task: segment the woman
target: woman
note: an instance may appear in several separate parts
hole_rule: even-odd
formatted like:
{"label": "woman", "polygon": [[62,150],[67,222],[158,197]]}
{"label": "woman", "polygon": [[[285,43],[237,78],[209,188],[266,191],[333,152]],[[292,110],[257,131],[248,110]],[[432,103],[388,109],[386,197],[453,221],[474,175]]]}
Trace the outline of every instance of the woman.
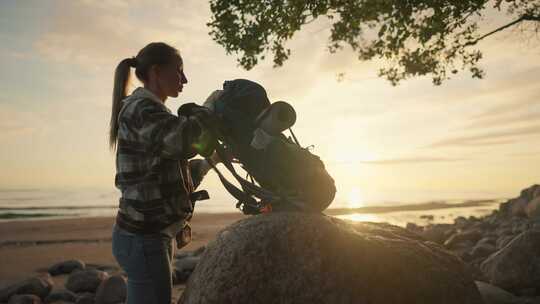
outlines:
{"label": "woman", "polygon": [[[210,115],[202,110],[189,117],[173,115],[164,104],[168,97],[177,97],[187,80],[183,70],[183,62],[178,50],[164,43],[158,42],[149,44],[139,51],[136,57],[121,60],[115,71],[112,112],[110,127],[110,147],[116,150],[116,170],[115,185],[121,192],[119,209],[113,230],[112,245],[113,255],[128,277],[127,290],[127,304],[146,303],[171,304],[172,277],[171,264],[174,254],[173,243],[176,237],[187,232],[193,211],[192,194],[210,168],[210,164],[204,159],[187,160],[197,154],[192,145],[204,130]],[[145,86],[135,88],[131,95],[126,96],[126,88],[129,81],[131,67],[135,68],[135,75]],[[215,152],[209,159],[215,163],[219,162],[219,158]],[[186,245],[179,241],[178,247]]]}

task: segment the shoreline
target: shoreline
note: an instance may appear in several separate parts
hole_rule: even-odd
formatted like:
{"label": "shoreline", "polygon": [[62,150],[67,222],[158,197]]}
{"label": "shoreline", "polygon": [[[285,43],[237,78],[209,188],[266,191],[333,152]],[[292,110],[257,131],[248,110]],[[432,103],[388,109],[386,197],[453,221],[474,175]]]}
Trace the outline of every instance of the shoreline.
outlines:
{"label": "shoreline", "polygon": [[[424,202],[414,203],[392,204],[385,205],[384,203],[359,207],[338,207],[326,209],[324,213],[328,215],[345,215],[359,213],[363,214],[365,213],[380,214],[393,212],[414,211],[422,211],[437,210],[451,208],[458,208],[481,207],[492,204],[499,203],[507,199],[505,198],[496,198],[494,199],[484,199],[466,200],[460,203],[450,203],[449,200],[435,200]],[[0,223],[17,221],[50,220],[101,217],[110,217],[115,215],[95,215],[80,213],[61,213],[61,210],[72,210],[103,209],[104,207],[100,206],[84,206],[80,207],[72,206],[51,206],[37,207],[34,206],[30,207],[22,207],[16,208],[0,207],[0,212],[5,211],[10,211],[5,213],[0,213]],[[196,214],[231,214],[242,213],[238,210],[232,211],[216,211],[214,212],[205,210],[203,211],[197,211]],[[32,211],[34,210],[59,210],[59,213],[24,213],[24,211]],[[107,208],[114,209],[117,207],[105,206]]]}

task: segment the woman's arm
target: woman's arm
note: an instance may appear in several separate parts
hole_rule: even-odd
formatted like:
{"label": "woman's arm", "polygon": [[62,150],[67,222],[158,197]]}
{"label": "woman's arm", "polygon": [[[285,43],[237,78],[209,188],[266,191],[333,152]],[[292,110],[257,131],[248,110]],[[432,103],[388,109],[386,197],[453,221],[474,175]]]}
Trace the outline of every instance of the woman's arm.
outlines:
{"label": "woman's arm", "polygon": [[155,101],[147,99],[133,101],[133,104],[127,104],[119,117],[119,138],[132,142],[135,142],[158,154],[162,157],[176,159],[186,159],[196,155],[196,151],[193,149],[192,144],[196,138],[200,135],[202,126],[196,116],[185,117],[172,114],[165,106],[160,104]]}

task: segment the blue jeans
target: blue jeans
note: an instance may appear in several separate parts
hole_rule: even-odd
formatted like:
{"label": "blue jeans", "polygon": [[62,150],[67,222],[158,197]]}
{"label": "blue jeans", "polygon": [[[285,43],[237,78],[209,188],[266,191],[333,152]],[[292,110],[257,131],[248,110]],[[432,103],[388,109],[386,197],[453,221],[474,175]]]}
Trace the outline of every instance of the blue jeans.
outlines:
{"label": "blue jeans", "polygon": [[126,231],[114,224],[112,239],[112,251],[115,258],[120,266],[127,274],[127,304],[171,304],[172,282],[172,268],[171,264],[174,256],[174,247],[172,239],[162,234],[143,235],[135,234]]}

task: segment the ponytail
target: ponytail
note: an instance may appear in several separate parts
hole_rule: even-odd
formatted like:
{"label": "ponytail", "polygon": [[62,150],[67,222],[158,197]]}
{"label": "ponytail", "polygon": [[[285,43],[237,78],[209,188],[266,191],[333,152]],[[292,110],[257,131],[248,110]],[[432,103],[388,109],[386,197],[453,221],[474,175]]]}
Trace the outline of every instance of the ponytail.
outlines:
{"label": "ponytail", "polygon": [[112,107],[109,137],[109,144],[112,151],[116,149],[118,133],[118,115],[122,107],[122,101],[127,95],[126,91],[130,78],[130,67],[134,67],[136,76],[141,82],[145,83],[148,79],[148,72],[154,64],[160,65],[169,63],[175,57],[181,58],[177,49],[163,42],[151,42],[138,52],[135,57],[127,58],[121,61],[116,68],[114,78],[114,84],[112,100]]}
{"label": "ponytail", "polygon": [[115,150],[117,141],[118,131],[118,115],[122,106],[121,102],[127,95],[127,87],[129,83],[130,77],[130,67],[134,66],[135,58],[126,58],[120,62],[116,68],[114,78],[114,83],[112,101],[112,107],[110,124],[109,141],[109,145],[111,150]]}

